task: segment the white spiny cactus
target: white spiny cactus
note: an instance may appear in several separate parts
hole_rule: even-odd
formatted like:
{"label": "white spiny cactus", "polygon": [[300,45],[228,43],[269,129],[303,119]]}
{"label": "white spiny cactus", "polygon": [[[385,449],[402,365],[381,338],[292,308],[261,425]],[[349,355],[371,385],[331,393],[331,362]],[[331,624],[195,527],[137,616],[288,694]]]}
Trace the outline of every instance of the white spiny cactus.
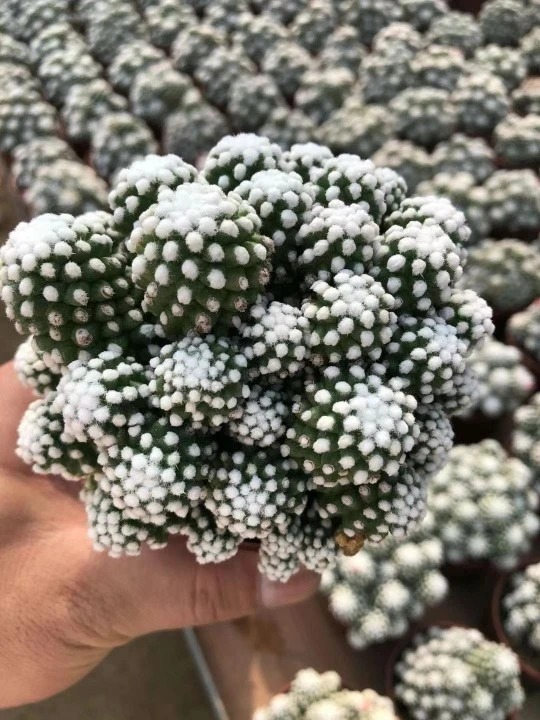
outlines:
{"label": "white spiny cactus", "polygon": [[442,628],[435,627],[415,637],[411,646],[404,651],[395,668],[395,691],[397,700],[401,703],[412,720],[438,720],[443,717],[454,720],[465,717],[471,720],[484,720],[487,716],[494,720],[505,720],[512,713],[520,709],[525,699],[524,692],[520,684],[518,659],[510,649],[487,640],[478,630],[458,627]]}

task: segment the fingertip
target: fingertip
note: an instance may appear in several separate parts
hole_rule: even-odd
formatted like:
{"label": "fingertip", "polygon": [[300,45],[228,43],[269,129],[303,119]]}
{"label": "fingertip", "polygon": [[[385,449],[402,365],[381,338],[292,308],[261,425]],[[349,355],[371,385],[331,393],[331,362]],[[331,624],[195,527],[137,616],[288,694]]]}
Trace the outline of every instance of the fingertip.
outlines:
{"label": "fingertip", "polygon": [[262,575],[260,576],[259,587],[259,605],[265,608],[275,608],[298,603],[306,600],[315,594],[319,588],[320,580],[320,575],[306,570],[302,570],[296,574],[287,582],[274,582]]}

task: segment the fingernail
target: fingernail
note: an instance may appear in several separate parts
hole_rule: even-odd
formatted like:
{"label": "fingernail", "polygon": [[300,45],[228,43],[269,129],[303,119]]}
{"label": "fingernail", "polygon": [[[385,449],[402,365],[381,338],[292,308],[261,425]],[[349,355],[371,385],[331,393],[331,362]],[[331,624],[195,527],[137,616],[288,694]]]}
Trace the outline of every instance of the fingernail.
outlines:
{"label": "fingernail", "polygon": [[307,599],[317,592],[320,582],[320,576],[314,573],[304,570],[302,570],[285,583],[279,582],[274,582],[263,576],[261,576],[259,587],[259,604],[266,608],[274,608],[296,603],[300,602]]}

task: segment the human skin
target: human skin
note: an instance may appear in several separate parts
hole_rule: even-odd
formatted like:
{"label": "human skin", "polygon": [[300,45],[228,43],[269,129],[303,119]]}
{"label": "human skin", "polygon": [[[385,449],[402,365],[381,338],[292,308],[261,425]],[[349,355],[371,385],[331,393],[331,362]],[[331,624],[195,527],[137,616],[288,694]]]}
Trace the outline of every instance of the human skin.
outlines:
{"label": "human skin", "polygon": [[94,551],[88,537],[84,509],[77,499],[77,484],[49,476],[35,475],[15,454],[18,422],[33,395],[20,386],[11,363],[0,367],[0,709],[38,701],[57,693],[77,682],[101,662],[112,649],[151,632],[219,622],[253,613],[260,607],[275,607],[301,601],[316,591],[318,577],[303,571],[286,584],[270,583],[257,573],[257,553],[242,548],[234,559],[220,565],[198,565],[181,540],[175,537],[164,550],[143,552],[139,557],[115,559]]}

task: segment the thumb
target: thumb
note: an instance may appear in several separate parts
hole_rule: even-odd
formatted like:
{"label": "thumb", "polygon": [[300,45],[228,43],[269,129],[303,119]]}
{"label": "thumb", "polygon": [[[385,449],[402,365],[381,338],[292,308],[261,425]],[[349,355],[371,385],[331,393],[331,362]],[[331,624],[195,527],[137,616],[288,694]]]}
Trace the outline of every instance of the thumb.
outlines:
{"label": "thumb", "polygon": [[261,607],[270,608],[293,604],[306,599],[317,591],[320,576],[304,570],[295,575],[288,583],[272,582],[260,574],[257,567],[259,554],[251,548],[241,548],[235,557],[225,563],[200,565],[186,548],[183,539],[174,539],[164,550],[144,552],[139,558],[103,559],[104,580],[117,593],[124,610],[130,608],[129,612],[121,613],[116,630],[125,637],[134,637],[156,631],[215,623],[251,614]]}

